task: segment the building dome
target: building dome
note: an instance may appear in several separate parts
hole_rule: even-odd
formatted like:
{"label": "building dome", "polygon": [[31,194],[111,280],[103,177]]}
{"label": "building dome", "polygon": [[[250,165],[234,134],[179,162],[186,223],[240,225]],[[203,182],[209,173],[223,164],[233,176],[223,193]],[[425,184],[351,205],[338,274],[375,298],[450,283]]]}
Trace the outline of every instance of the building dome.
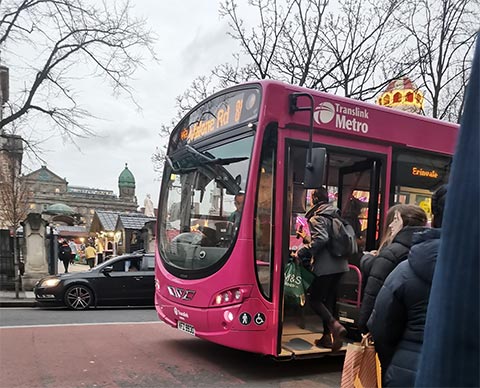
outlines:
{"label": "building dome", "polygon": [[56,203],[47,207],[47,208],[44,212],[45,214],[54,215],[67,215],[71,216],[77,213],[69,206],[65,204],[61,203]]}
{"label": "building dome", "polygon": [[133,175],[129,169],[128,170],[127,162],[124,169],[121,173],[118,179],[118,183],[119,187],[120,188],[124,187],[135,188],[135,179]]}
{"label": "building dome", "polygon": [[424,97],[422,92],[418,88],[408,77],[403,77],[400,79],[394,80],[390,82],[385,90],[378,98],[376,102],[380,105],[414,113],[421,113],[423,110]]}

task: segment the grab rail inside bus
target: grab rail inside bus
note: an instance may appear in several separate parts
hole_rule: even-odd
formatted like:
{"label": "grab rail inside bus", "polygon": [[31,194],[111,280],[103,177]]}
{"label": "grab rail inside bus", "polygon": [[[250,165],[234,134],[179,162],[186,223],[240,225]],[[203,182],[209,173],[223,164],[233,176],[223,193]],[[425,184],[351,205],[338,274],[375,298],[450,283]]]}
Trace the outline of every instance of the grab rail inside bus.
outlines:
{"label": "grab rail inside bus", "polygon": [[342,298],[338,300],[345,303],[353,304],[358,308],[359,308],[361,304],[362,286],[362,275],[360,270],[357,266],[350,264],[348,265],[349,269],[350,270],[354,272],[357,276],[358,285],[356,299],[348,299]]}

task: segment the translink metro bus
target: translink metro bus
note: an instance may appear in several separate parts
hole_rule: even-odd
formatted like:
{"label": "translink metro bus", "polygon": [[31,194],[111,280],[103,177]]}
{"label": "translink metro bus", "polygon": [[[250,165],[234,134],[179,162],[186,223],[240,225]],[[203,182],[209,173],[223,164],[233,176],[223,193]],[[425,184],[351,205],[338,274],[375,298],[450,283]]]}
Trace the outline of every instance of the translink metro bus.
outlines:
{"label": "translink metro bus", "polygon": [[[334,203],[344,213],[354,197],[360,203],[361,243],[359,256],[350,258],[350,272],[344,275],[338,295],[338,316],[353,337],[362,293],[362,280],[358,265],[361,252],[378,248],[385,212],[395,202],[419,204],[429,215],[431,193],[447,180],[458,129],[457,125],[363,102],[273,81],[260,81],[236,86],[215,94],[199,104],[182,119],[172,132],[169,143],[160,195],[157,227],[155,283],[155,305],[160,319],[172,326],[195,336],[229,347],[281,358],[313,357],[332,352],[313,344],[322,334],[321,320],[306,305],[303,309],[291,308],[284,301],[284,268],[292,253],[302,243],[295,235],[296,229],[309,205],[311,189],[325,184]],[[239,223],[232,221],[235,194],[244,193],[244,204]]]}

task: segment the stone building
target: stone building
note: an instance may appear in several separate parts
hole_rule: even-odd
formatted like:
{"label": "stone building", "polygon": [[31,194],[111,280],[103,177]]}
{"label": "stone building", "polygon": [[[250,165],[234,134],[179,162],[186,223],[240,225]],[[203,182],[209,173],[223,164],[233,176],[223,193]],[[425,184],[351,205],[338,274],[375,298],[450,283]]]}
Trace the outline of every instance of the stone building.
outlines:
{"label": "stone building", "polygon": [[[76,224],[85,225],[87,231],[89,229],[96,210],[101,210],[119,212],[135,212],[138,206],[135,194],[135,180],[130,170],[125,166],[118,179],[119,191],[119,197],[111,190],[99,189],[80,186],[71,186],[65,178],[62,178],[50,170],[46,166],[42,166],[41,168],[23,177],[26,186],[30,193],[30,207],[29,211],[32,213],[48,213],[53,206],[59,204],[66,205],[74,211],[71,224]],[[64,220],[63,223],[69,223]]]}

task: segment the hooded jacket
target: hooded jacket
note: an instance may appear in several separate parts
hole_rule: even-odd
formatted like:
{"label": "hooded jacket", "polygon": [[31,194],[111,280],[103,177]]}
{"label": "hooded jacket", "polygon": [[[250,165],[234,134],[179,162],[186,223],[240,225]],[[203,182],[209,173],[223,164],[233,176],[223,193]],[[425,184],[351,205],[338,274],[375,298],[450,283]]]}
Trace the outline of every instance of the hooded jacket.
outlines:
{"label": "hooded jacket", "polygon": [[373,310],[376,298],[387,277],[400,262],[406,260],[411,246],[413,233],[424,230],[424,227],[413,227],[407,226],[399,231],[391,243],[380,250],[378,254],[372,261],[370,271],[367,276],[362,302],[359,315],[358,326],[363,333],[368,332],[367,326],[367,322]]}
{"label": "hooded jacket", "polygon": [[313,257],[314,261],[312,271],[317,276],[348,272],[348,262],[347,258],[339,258],[331,255],[327,248],[327,244],[330,238],[329,233],[331,229],[331,220],[328,216],[333,217],[340,216],[340,211],[329,203],[321,203],[316,205],[307,212],[305,216],[307,218],[311,235],[311,241],[303,246],[297,253],[298,257],[303,260]]}
{"label": "hooded jacket", "polygon": [[384,386],[407,387],[414,386],[417,368],[421,352],[429,296],[440,243],[440,229],[428,229],[420,233],[415,234],[412,247],[407,260],[399,264],[386,280],[377,298],[374,310],[368,323],[368,327],[375,342],[375,346],[382,364]]}

